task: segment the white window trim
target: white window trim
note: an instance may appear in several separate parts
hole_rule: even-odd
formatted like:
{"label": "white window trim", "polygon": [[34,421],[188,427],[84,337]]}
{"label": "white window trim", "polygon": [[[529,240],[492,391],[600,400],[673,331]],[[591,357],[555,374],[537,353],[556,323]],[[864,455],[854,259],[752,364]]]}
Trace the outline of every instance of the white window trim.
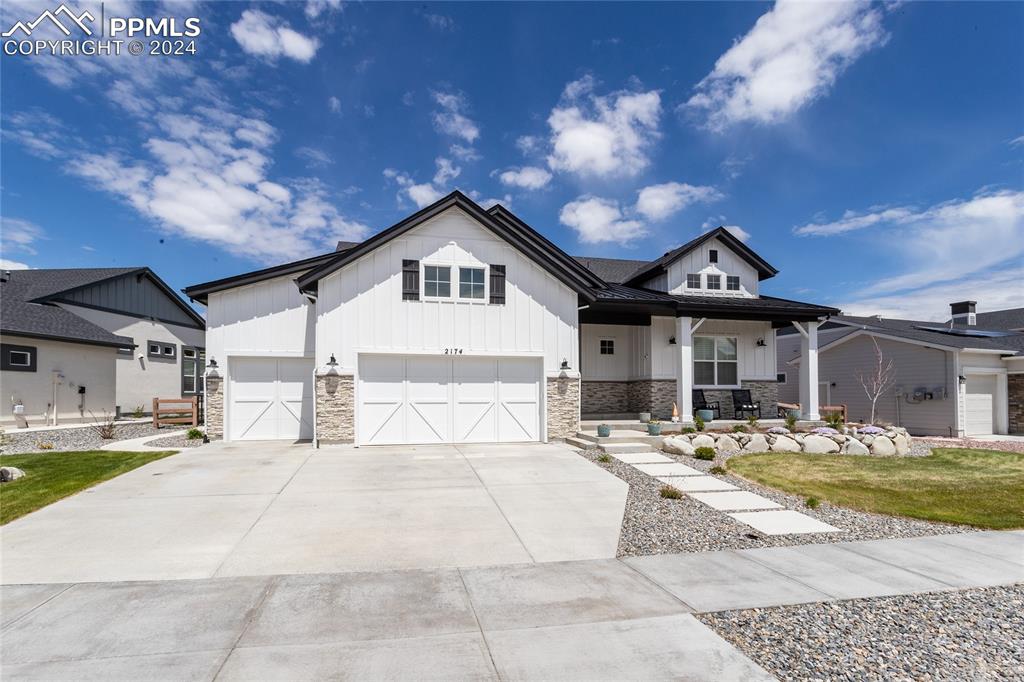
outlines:
{"label": "white window trim", "polygon": [[[464,265],[458,264],[454,266],[459,271],[459,277],[453,284],[458,286],[458,292],[452,290],[453,297],[462,302],[481,303],[485,303],[489,301],[489,278],[488,267],[484,265]],[[483,296],[479,298],[461,296],[461,273],[462,269],[473,270],[479,270],[483,272]]]}
{"label": "white window trim", "polygon": [[[32,351],[10,350],[8,353],[8,364],[17,367],[31,367],[32,363]],[[27,361],[23,363],[14,362],[12,357],[16,354],[24,355]]]}
{"label": "white window trim", "polygon": [[[420,267],[421,299],[427,301],[450,302],[479,305],[487,305],[490,300],[490,288],[489,265],[476,263],[461,263],[455,262],[441,263],[434,261],[421,261]],[[461,268],[484,270],[484,298],[464,298],[459,295],[459,288],[460,282],[459,277]],[[433,296],[426,293],[426,267],[449,268],[450,296]]]}
{"label": "white window trim", "polygon": [[[704,288],[703,285],[704,280],[702,275],[699,273],[686,273],[685,288],[692,290],[700,290]],[[689,279],[692,275],[697,277],[697,286],[694,287],[690,286]]]}
{"label": "white window trim", "polygon": [[[455,266],[449,263],[442,264],[442,263],[421,262],[420,275],[422,294],[423,299],[430,300],[451,300],[453,292],[454,286],[452,279],[452,271]],[[436,296],[428,294],[426,291],[427,280],[426,279],[426,270],[428,267],[439,268],[447,268],[449,275],[449,296]]]}
{"label": "white window trim", "polygon": [[[616,339],[613,337],[604,337],[598,339],[598,355],[602,357],[616,356]],[[602,353],[602,342],[609,341],[613,345],[611,346],[612,352],[610,353]]]}
{"label": "white window trim", "polygon": [[[717,367],[719,362],[735,362],[737,369],[737,384],[694,384],[693,388],[699,389],[716,390],[721,390],[738,389],[742,388],[742,382],[740,378],[740,356],[739,337],[724,335],[709,335],[703,334],[699,335],[695,334],[692,338],[693,343],[699,338],[707,338],[715,340],[715,360],[700,360],[696,358],[696,353],[693,354],[693,361],[692,376],[696,377],[696,371],[695,364],[698,362],[714,362],[715,368],[715,376],[717,380]],[[717,359],[717,340],[721,338],[733,340],[736,344],[736,360],[734,361]]]}

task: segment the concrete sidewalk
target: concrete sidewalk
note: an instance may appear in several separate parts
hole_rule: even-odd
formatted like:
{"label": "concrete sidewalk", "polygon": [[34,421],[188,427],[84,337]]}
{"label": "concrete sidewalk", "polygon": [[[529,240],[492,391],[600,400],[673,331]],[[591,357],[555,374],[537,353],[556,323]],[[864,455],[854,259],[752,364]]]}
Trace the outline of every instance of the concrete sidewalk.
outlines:
{"label": "concrete sidewalk", "polygon": [[771,679],[770,675],[689,614],[693,613],[1024,582],[1024,532],[990,532],[918,538],[678,555],[454,569],[65,585],[10,585],[0,588],[3,627],[0,650],[5,680],[57,678],[150,679],[497,679]]}

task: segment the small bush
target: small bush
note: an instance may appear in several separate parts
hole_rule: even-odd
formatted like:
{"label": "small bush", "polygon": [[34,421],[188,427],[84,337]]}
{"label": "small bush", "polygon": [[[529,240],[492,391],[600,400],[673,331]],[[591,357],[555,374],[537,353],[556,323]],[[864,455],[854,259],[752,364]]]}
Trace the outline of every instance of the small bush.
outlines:
{"label": "small bush", "polygon": [[795,430],[797,421],[796,417],[788,413],[785,419],[786,426],[791,432]]}
{"label": "small bush", "polygon": [[708,461],[714,460],[715,456],[715,451],[712,447],[702,447],[696,448],[694,456],[697,459]]}
{"label": "small bush", "polygon": [[138,419],[144,417],[144,407],[141,405],[136,405],[132,412],[132,417]]}
{"label": "small bush", "polygon": [[759,426],[758,418],[751,414],[747,419],[748,425],[750,428],[755,429]]}
{"label": "small bush", "polygon": [[820,500],[815,497],[808,497],[805,502],[805,506],[811,509],[817,509],[820,505]]}
{"label": "small bush", "polygon": [[196,428],[190,428],[186,433],[186,439],[191,440],[200,439],[204,437],[203,433],[200,429]]}
{"label": "small bush", "polygon": [[102,440],[111,440],[115,438],[116,428],[115,416],[111,415],[104,410],[102,420],[97,420],[94,414],[90,411],[90,415],[96,423],[88,425]]}
{"label": "small bush", "polygon": [[745,433],[748,431],[748,427],[741,424],[737,424],[732,427],[732,432],[737,433]]}
{"label": "small bush", "polygon": [[842,414],[837,411],[827,413],[824,417],[824,421],[833,429],[840,430],[845,424],[842,418]]}
{"label": "small bush", "polygon": [[688,426],[681,428],[681,433],[687,434],[691,434],[696,432],[698,430],[693,427],[689,426]]}
{"label": "small bush", "polygon": [[597,457],[597,461],[601,463],[607,463],[611,462],[611,457],[606,454],[602,454]]}
{"label": "small bush", "polygon": [[708,471],[712,474],[721,475],[725,475],[727,472],[726,468],[719,466],[714,466]]}
{"label": "small bush", "polygon": [[35,444],[37,449],[44,450],[51,450],[54,448],[54,444],[51,442],[40,441]]}
{"label": "small bush", "polygon": [[705,427],[705,422],[699,415],[694,417],[694,423],[696,431],[703,431]]}
{"label": "small bush", "polygon": [[678,499],[682,498],[682,493],[676,489],[670,486],[663,486],[660,490],[660,497],[668,499]]}

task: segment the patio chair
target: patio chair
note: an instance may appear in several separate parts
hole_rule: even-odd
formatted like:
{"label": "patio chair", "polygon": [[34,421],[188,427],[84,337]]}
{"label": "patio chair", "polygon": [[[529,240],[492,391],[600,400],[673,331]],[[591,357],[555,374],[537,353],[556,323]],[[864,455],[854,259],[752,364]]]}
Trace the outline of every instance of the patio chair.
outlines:
{"label": "patio chair", "polygon": [[758,418],[762,418],[760,401],[753,401],[749,390],[731,390],[734,408],[734,415],[736,419],[743,419],[742,414],[747,413],[752,414],[756,412]]}
{"label": "patio chair", "polygon": [[692,399],[694,412],[700,409],[711,410],[714,414],[716,419],[721,419],[721,413],[719,401],[708,402],[704,395],[704,391],[700,389],[692,389]]}

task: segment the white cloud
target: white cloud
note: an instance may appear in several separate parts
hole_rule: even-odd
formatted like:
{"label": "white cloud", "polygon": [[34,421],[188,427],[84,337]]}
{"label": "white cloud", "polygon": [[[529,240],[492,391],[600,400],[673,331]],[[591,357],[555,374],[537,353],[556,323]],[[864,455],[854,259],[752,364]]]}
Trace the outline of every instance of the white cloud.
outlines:
{"label": "white cloud", "polygon": [[449,181],[454,179],[461,173],[461,169],[453,164],[450,159],[439,157],[435,159],[436,171],[431,182],[418,183],[408,174],[389,167],[383,171],[384,176],[394,181],[399,187],[398,197],[400,205],[404,197],[409,199],[420,209],[435,202],[447,194],[444,187]]}
{"label": "white cloud", "polygon": [[291,29],[287,22],[278,17],[271,16],[259,10],[250,9],[243,11],[240,19],[231,25],[230,32],[245,53],[272,60],[284,56],[300,62],[307,63],[313,59],[319,47],[319,40],[305,36]]}
{"label": "white cloud", "polygon": [[436,103],[441,107],[441,111],[435,111],[432,116],[435,128],[441,133],[461,139],[471,144],[480,136],[479,126],[464,114],[468,106],[465,96],[461,93],[446,91],[432,91],[431,95]]}
{"label": "white cloud", "polygon": [[518,168],[512,168],[499,173],[498,177],[502,184],[532,190],[537,190],[546,186],[552,178],[552,174],[543,168],[528,166]]}
{"label": "white cloud", "polygon": [[456,158],[464,162],[470,162],[480,160],[482,157],[473,147],[456,144],[452,144],[449,148],[449,153]]}
{"label": "white cloud", "polygon": [[658,126],[661,112],[661,100],[658,91],[639,92],[621,91],[602,96],[594,95],[595,81],[590,75],[566,85],[560,103],[552,111],[549,118],[551,152],[547,159],[550,169],[584,175],[607,176],[635,175],[649,165],[648,151],[659,135]]}
{"label": "white cloud", "polygon": [[711,73],[700,82],[686,106],[706,116],[709,128],[720,131],[730,124],[739,122],[774,123],[792,114],[827,92],[841,73],[867,51],[884,43],[888,37],[882,26],[883,8],[866,2],[806,2],[802,0],[778,0],[773,8],[759,18],[753,28],[718,59]]}
{"label": "white cloud", "polygon": [[334,160],[323,150],[311,147],[299,147],[294,152],[297,157],[305,160],[307,167],[314,168],[312,167],[322,168],[333,164]]}
{"label": "white cloud", "polygon": [[664,220],[691,204],[698,202],[708,202],[722,199],[721,193],[713,187],[707,186],[695,186],[684,183],[669,182],[643,188],[639,191],[635,209],[649,220],[656,221]]}
{"label": "white cloud", "polygon": [[1024,146],[1024,135],[1022,135],[1013,139],[1009,142],[1010,146],[1016,147],[1019,146]]}
{"label": "white cloud", "polygon": [[617,242],[623,244],[646,234],[645,226],[639,221],[625,218],[617,201],[586,195],[564,205],[559,214],[559,222],[575,230],[581,243]]}
{"label": "white cloud", "polygon": [[343,3],[339,0],[307,0],[304,11],[307,18],[311,20],[319,18],[323,14],[343,10]]}
{"label": "white cloud", "polygon": [[435,162],[437,170],[432,181],[438,185],[444,185],[454,178],[458,177],[461,172],[461,168],[455,166],[451,160],[443,157],[438,157]]}
{"label": "white cloud", "polygon": [[543,145],[543,139],[538,136],[523,135],[517,138],[516,143],[516,147],[525,155],[530,155],[540,150]]}
{"label": "white cloud", "polygon": [[329,109],[332,113],[339,114],[341,113],[341,103],[340,99],[334,96],[330,96],[328,99],[328,105]]}
{"label": "white cloud", "polygon": [[721,216],[708,218],[702,225],[702,232],[707,232],[718,227],[722,227],[731,233],[731,234],[742,242],[746,242],[750,239],[751,235],[748,231],[737,225],[728,225],[724,215],[719,215]]}
{"label": "white cloud", "polygon": [[7,270],[21,270],[30,269],[30,266],[21,262],[0,258],[0,269]]}
{"label": "white cloud", "polygon": [[44,238],[44,231],[37,225],[27,220],[3,216],[0,223],[0,246],[6,254],[16,250],[33,256],[37,253],[33,245],[37,241]]}
{"label": "white cloud", "polygon": [[444,15],[429,13],[423,15],[425,19],[430,27],[443,32],[454,30],[455,26],[455,21],[450,17]]}

